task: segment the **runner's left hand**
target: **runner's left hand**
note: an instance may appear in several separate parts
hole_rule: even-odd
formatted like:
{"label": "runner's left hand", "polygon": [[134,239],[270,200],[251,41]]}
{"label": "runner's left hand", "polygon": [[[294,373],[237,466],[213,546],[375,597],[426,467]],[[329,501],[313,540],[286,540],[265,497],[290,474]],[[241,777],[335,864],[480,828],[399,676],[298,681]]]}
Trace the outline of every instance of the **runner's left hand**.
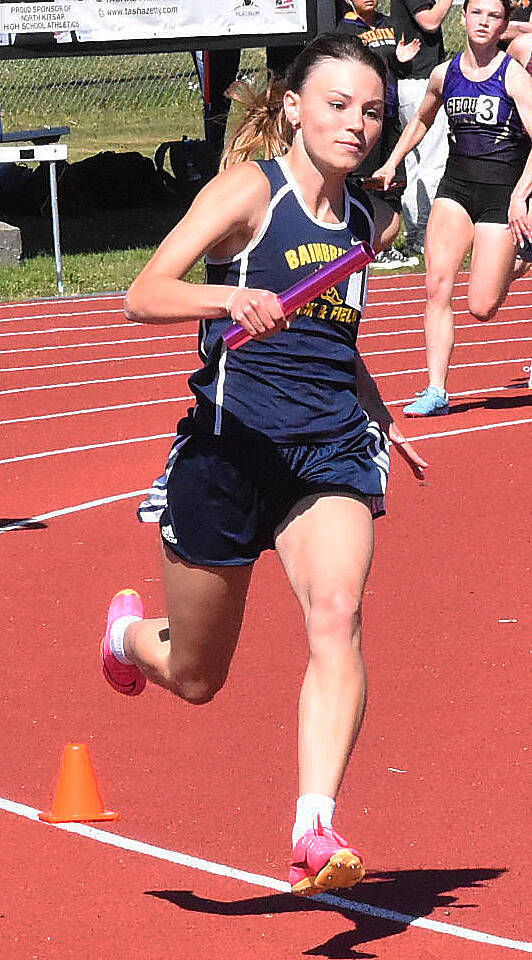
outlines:
{"label": "runner's left hand", "polygon": [[514,242],[519,249],[524,239],[532,239],[532,231],[528,216],[526,200],[519,197],[512,196],[508,211],[508,223]]}
{"label": "runner's left hand", "polygon": [[390,440],[400,455],[408,465],[417,479],[423,480],[425,476],[424,471],[429,465],[417,452],[415,448],[404,436],[393,420],[389,425],[388,430],[388,435]]}

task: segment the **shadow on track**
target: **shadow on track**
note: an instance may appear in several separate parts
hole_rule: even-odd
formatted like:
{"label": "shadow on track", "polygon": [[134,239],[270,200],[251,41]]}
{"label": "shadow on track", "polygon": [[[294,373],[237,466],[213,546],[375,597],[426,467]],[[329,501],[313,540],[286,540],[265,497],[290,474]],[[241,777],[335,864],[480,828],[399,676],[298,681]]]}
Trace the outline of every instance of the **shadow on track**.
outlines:
{"label": "shadow on track", "polygon": [[[512,396],[492,397],[471,401],[453,402],[451,399],[450,415],[474,411],[475,410],[508,410],[529,409],[532,405],[532,391],[527,390],[527,394],[522,396]],[[527,386],[526,382],[523,386]]]}
{"label": "shadow on track", "polygon": [[27,530],[47,529],[48,524],[29,518],[0,518],[0,531],[7,527],[14,525],[18,525],[16,529],[10,532],[16,532],[22,529]]}
{"label": "shadow on track", "polygon": [[[364,883],[353,891],[334,891],[335,895],[353,903],[354,910],[346,909],[313,899],[298,898],[289,894],[275,894],[230,901],[215,900],[198,897],[192,891],[178,890],[148,890],[145,894],[167,901],[184,910],[214,915],[236,917],[282,914],[319,910],[339,913],[350,921],[355,920],[356,902],[417,917],[429,916],[436,907],[454,908],[452,911],[477,908],[475,903],[457,903],[458,898],[450,892],[463,888],[479,888],[487,881],[495,879],[505,872],[505,868],[447,869],[394,871],[369,874]],[[331,960],[373,960],[377,955],[356,950],[359,945],[394,936],[408,928],[408,923],[360,914],[356,916],[354,929],[341,932],[325,942],[303,951],[305,956],[325,957]],[[445,922],[453,923],[456,919],[455,914]]]}

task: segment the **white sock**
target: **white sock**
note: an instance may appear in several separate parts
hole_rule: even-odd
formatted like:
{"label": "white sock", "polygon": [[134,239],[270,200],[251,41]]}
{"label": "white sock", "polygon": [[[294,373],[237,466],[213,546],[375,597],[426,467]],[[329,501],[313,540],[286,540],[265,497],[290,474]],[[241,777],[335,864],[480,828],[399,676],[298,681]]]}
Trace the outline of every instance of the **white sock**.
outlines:
{"label": "white sock", "polygon": [[328,796],[316,793],[309,793],[298,798],[296,810],[296,818],[292,834],[293,847],[308,829],[318,828],[318,819],[323,827],[331,828],[336,805],[335,800]]}
{"label": "white sock", "polygon": [[127,615],[119,618],[112,624],[110,632],[110,648],[112,653],[117,660],[124,664],[130,664],[133,662],[125,655],[124,648],[124,635],[126,630],[129,625],[142,619],[139,616]]}

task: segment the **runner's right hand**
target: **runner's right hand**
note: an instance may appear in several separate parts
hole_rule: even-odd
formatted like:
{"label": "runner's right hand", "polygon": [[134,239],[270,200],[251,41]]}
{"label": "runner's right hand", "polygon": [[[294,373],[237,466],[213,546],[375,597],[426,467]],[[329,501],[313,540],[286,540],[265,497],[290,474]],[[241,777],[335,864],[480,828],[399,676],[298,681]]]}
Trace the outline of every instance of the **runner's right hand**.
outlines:
{"label": "runner's right hand", "polygon": [[270,291],[243,287],[238,287],[232,291],[226,303],[226,310],[231,319],[239,324],[254,338],[273,333],[277,330],[289,328],[289,320],[284,315],[281,304],[277,296]]}

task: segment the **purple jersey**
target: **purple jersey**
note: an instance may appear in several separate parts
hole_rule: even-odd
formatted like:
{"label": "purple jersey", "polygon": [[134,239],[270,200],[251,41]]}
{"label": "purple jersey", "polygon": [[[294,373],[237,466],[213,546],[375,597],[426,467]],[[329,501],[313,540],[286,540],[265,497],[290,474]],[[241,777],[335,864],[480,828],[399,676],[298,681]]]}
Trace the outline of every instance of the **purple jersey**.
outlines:
{"label": "purple jersey", "polygon": [[462,54],[457,54],[449,64],[443,86],[443,100],[449,123],[449,156],[445,174],[458,179],[478,182],[514,185],[521,175],[529,148],[529,142],[524,130],[514,101],[506,91],[505,77],[508,66],[512,59],[507,54],[488,79],[480,81],[473,81],[466,78],[461,71],[460,63]]}

